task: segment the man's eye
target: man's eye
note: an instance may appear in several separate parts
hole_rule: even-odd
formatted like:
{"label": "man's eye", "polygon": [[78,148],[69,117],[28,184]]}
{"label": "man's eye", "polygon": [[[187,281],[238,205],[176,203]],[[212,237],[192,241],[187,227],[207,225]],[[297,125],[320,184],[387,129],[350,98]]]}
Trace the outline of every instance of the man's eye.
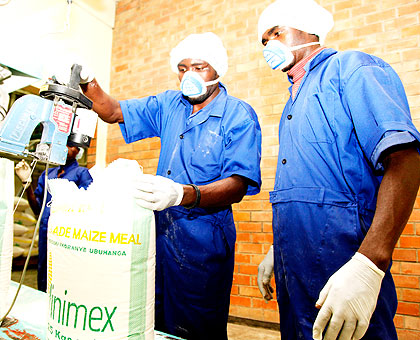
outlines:
{"label": "man's eye", "polygon": [[274,34],[274,36],[278,37],[285,32],[280,30],[278,32],[277,30]]}

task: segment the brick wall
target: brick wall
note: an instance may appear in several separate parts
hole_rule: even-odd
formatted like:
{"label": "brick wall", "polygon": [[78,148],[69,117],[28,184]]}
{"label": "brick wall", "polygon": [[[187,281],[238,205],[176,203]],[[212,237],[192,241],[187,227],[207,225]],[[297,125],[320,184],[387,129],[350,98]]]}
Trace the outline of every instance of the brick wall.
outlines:
{"label": "brick wall", "polygon": [[[252,105],[258,114],[263,134],[262,170],[263,184],[261,193],[245,199],[234,207],[237,230],[236,260],[230,312],[233,316],[278,323],[278,310],[275,302],[265,303],[261,298],[256,283],[257,267],[272,242],[271,209],[268,199],[268,191],[273,188],[278,145],[277,138],[278,124],[282,110],[288,97],[288,84],[283,74],[270,70],[262,57],[262,49],[256,38],[256,27],[259,13],[272,1],[238,0],[221,1],[189,0],[168,1],[158,0],[122,0],[118,2],[113,45],[111,80],[111,94],[119,99],[147,96],[169,89],[178,89],[179,84],[176,76],[169,68],[169,51],[182,39],[189,34],[213,31],[222,38],[229,54],[229,70],[223,81],[227,86],[229,94],[243,99]],[[326,45],[341,50],[356,49],[377,55],[392,65],[400,76],[405,86],[416,127],[420,126],[420,2],[415,0],[320,0],[321,4],[334,14],[335,27],[326,40]],[[420,197],[409,222],[395,250],[393,272],[398,291],[399,305],[395,320],[401,340],[420,339]],[[125,145],[118,126],[109,126],[107,163],[119,157],[137,159],[147,173],[154,173],[158,162],[160,142],[155,138]],[[90,164],[94,161],[95,147],[90,150],[89,158]]]}

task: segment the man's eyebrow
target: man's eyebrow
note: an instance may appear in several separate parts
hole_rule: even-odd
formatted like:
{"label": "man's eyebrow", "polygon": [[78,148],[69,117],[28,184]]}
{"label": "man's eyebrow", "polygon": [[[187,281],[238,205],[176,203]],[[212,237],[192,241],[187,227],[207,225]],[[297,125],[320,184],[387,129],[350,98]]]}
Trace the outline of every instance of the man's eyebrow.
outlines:
{"label": "man's eyebrow", "polygon": [[[210,63],[204,61],[202,62],[196,62],[191,64],[191,66],[207,65]],[[187,65],[182,63],[180,63],[176,66],[181,67],[187,67]]]}
{"label": "man's eyebrow", "polygon": [[268,35],[271,35],[278,27],[279,29],[279,26],[275,26],[273,27],[269,30]]}
{"label": "man's eyebrow", "polygon": [[[267,34],[270,36],[278,27],[279,29],[279,26],[275,26],[273,27],[269,30]],[[262,39],[262,43],[263,45],[266,41],[267,43],[267,39]]]}

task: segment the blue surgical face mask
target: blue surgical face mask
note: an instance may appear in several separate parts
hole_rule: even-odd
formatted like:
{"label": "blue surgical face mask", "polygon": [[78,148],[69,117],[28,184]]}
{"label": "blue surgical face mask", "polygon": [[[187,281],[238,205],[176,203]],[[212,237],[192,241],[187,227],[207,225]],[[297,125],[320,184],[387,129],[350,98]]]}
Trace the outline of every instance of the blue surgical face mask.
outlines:
{"label": "blue surgical face mask", "polygon": [[277,40],[275,39],[269,41],[266,45],[263,50],[263,55],[265,59],[269,65],[273,70],[279,69],[281,70],[290,65],[293,61],[294,57],[291,51],[293,51],[306,47],[314,45],[320,45],[320,42],[313,42],[305,44],[297,45],[298,46],[289,47]]}
{"label": "blue surgical face mask", "polygon": [[199,97],[207,92],[207,86],[215,84],[219,82],[219,78],[212,81],[206,82],[194,71],[187,71],[184,75],[181,82],[180,87],[182,92],[184,96],[188,97],[193,98]]}

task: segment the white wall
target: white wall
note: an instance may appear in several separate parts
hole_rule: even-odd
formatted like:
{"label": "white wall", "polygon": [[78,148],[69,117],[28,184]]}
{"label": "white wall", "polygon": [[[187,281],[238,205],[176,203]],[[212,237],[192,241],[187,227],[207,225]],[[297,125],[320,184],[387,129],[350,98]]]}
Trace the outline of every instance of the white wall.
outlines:
{"label": "white wall", "polygon": [[[115,0],[73,0],[70,6],[66,0],[12,0],[8,1],[4,0],[0,2],[0,63],[42,79],[41,83],[58,70],[56,69],[78,61],[90,66],[104,90],[109,91],[112,38],[115,15]],[[106,135],[106,125],[101,121],[98,125],[97,158],[97,165],[105,165]]]}

